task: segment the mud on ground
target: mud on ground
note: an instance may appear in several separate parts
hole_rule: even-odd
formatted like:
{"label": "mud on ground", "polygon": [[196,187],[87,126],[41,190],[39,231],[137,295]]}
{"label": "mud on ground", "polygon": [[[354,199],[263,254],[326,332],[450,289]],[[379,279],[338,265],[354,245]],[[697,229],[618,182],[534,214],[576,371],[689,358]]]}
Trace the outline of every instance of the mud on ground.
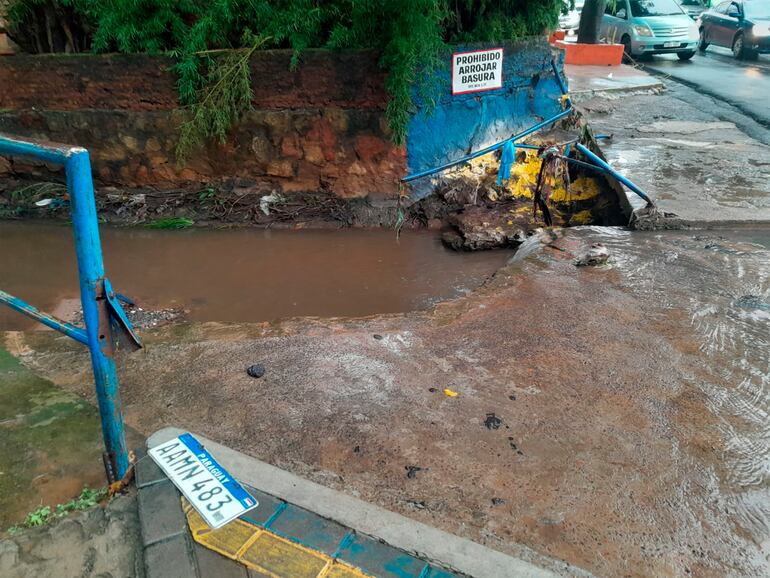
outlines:
{"label": "mud on ground", "polygon": [[[574,258],[597,236],[571,231],[538,253],[518,259],[471,296],[440,304],[432,312],[354,319],[300,319],[253,325],[202,324],[169,326],[145,333],[147,349],[122,359],[120,373],[127,422],[146,434],[166,425],[178,425],[324,484],[513,555],[521,544],[604,576],[763,576],[768,563],[723,489],[728,448],[711,400],[697,384],[705,374],[704,358],[685,309],[663,306],[659,294],[646,298],[628,290],[628,283],[646,283],[618,267],[630,259],[629,254],[613,253],[609,266],[576,268]],[[17,336],[15,351],[29,364],[64,386],[90,399],[88,359],[69,341],[39,332]],[[669,262],[673,248],[653,244],[643,250],[654,262]],[[263,363],[267,372],[260,380],[247,376],[246,367]],[[693,264],[712,257],[695,239]],[[459,394],[447,397],[445,387]]]}

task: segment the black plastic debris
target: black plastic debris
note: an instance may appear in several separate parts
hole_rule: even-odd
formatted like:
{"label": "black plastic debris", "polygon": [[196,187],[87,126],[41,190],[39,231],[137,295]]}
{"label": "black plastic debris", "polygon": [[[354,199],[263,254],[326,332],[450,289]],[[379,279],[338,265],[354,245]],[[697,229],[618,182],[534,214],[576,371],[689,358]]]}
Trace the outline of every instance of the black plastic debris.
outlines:
{"label": "black plastic debris", "polygon": [[486,418],[484,422],[485,427],[490,430],[495,430],[499,429],[503,422],[504,421],[493,413],[487,413]]}
{"label": "black plastic debris", "polygon": [[423,468],[418,466],[410,465],[408,465],[404,467],[407,472],[406,476],[410,479],[415,479],[418,472],[423,470]]}

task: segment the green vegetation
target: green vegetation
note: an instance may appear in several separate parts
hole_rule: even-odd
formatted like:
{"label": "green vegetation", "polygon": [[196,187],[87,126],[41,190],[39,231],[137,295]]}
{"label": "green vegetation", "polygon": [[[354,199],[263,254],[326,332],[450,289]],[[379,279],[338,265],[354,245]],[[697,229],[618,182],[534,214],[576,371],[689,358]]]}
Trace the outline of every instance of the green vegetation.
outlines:
{"label": "green vegetation", "polygon": [[91,39],[77,43],[79,47],[90,45],[97,52],[117,51],[127,53],[169,53],[176,57],[180,100],[187,112],[178,151],[182,159],[208,138],[225,139],[229,128],[250,108],[252,95],[248,59],[255,48],[292,48],[292,67],[299,66],[302,52],[309,48],[350,49],[371,49],[380,52],[382,65],[388,72],[387,89],[391,97],[387,111],[394,141],[403,144],[409,115],[413,110],[413,87],[418,84],[427,103],[431,102],[433,72],[443,66],[442,55],[450,43],[511,40],[540,33],[555,26],[560,12],[565,8],[565,0],[90,0],[11,0],[9,15],[11,36],[20,39],[25,48],[41,44],[35,39],[46,31],[52,13],[60,25],[59,13],[64,9],[77,15],[79,27],[76,34],[70,30],[70,35]]}
{"label": "green vegetation", "polygon": [[56,505],[53,509],[49,506],[42,506],[28,513],[23,522],[8,529],[8,533],[12,535],[21,532],[23,529],[44,526],[59,518],[66,516],[70,512],[86,510],[95,506],[107,496],[107,488],[91,489],[85,486],[78,497],[65,503]]}
{"label": "green vegetation", "polygon": [[[73,487],[94,486],[104,479],[99,415],[95,407],[57,387],[28,370],[12,355],[0,347],[0,455],[0,530],[23,519],[27,512],[39,505],[42,499],[50,504],[69,498]],[[47,332],[33,332],[44,337]]]}
{"label": "green vegetation", "polygon": [[171,218],[165,218],[156,220],[145,224],[145,227],[151,229],[183,229],[188,228],[194,225],[194,221],[188,218],[173,217]]}

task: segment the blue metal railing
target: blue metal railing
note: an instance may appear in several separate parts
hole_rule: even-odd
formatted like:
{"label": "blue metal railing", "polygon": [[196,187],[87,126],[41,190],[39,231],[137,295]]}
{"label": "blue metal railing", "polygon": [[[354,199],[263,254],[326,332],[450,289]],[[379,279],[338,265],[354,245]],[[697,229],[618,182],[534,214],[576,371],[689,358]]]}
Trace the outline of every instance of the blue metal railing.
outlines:
{"label": "blue metal railing", "polygon": [[0,302],[89,347],[105,446],[107,454],[108,477],[111,481],[122,478],[128,469],[129,464],[114,356],[116,329],[125,331],[134,344],[141,346],[105,276],[88,150],[79,147],[23,141],[0,134],[0,155],[25,157],[64,166],[70,199],[85,329],[66,323],[38,310],[21,299],[0,291]]}

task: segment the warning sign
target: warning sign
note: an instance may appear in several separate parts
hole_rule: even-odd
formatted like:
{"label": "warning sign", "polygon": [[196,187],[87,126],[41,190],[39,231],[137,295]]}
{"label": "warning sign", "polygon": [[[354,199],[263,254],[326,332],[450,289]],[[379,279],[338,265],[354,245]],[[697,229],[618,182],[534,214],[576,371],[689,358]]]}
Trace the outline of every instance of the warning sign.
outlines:
{"label": "warning sign", "polygon": [[503,54],[503,48],[491,49],[453,53],[452,58],[452,95],[491,90],[502,88]]}

